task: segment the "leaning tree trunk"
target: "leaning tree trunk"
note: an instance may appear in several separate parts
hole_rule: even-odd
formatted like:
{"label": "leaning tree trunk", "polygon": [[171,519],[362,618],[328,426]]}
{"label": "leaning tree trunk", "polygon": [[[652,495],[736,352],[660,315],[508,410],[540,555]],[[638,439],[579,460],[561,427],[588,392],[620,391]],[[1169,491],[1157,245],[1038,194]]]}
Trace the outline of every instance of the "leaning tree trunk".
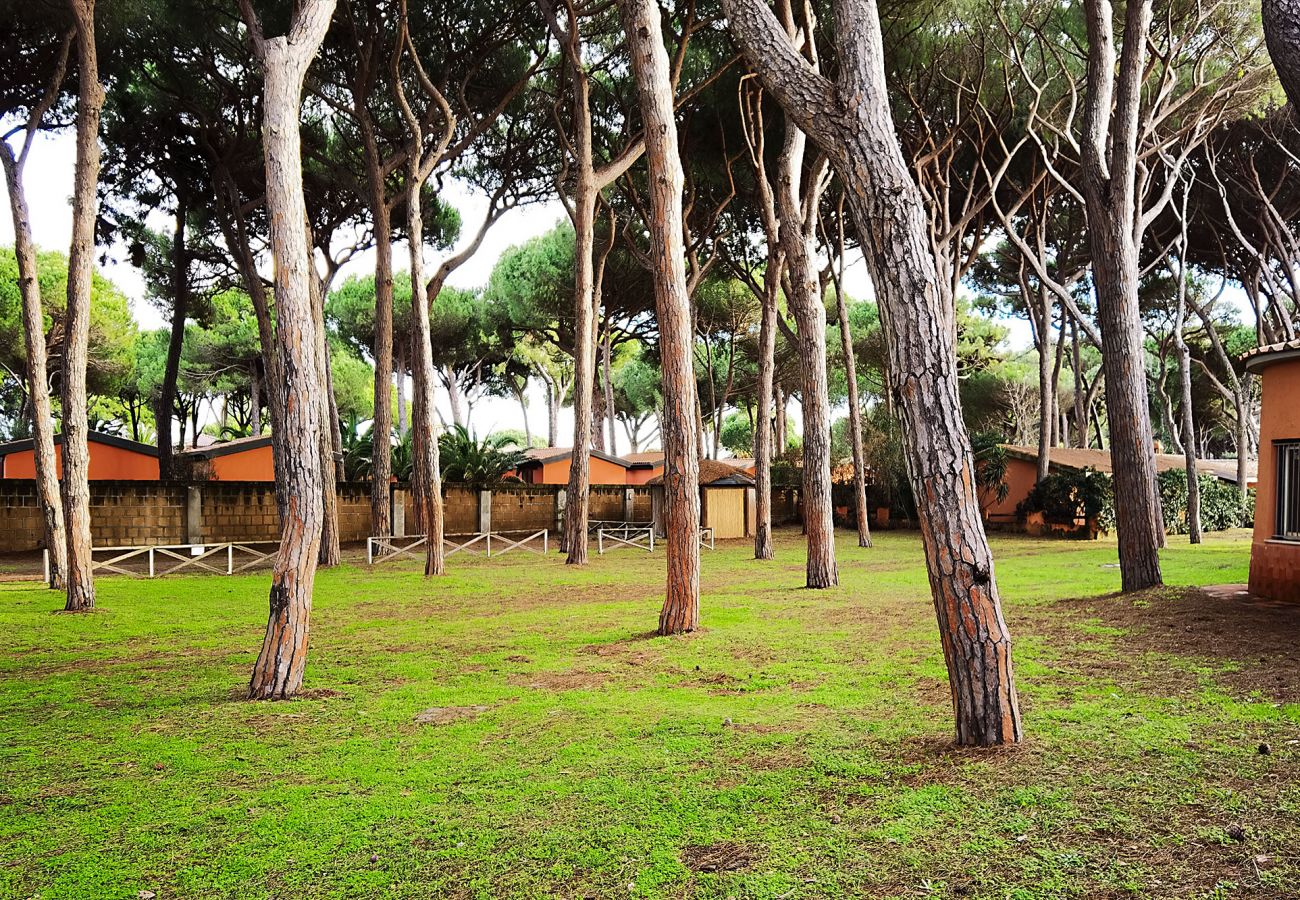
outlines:
{"label": "leaning tree trunk", "polygon": [[[392,419],[391,398],[393,375],[393,291],[391,214],[385,199],[385,191],[381,176],[377,171],[371,173],[369,189],[376,252],[375,273],[375,294],[376,302],[373,351],[375,360],[374,385],[374,413],[371,432],[372,445],[371,498],[371,530],[373,535],[385,535],[391,533],[390,510],[390,483],[392,475],[391,448]],[[403,373],[399,372],[398,393],[401,398]],[[417,286],[412,284],[413,303]],[[372,167],[377,170],[379,165],[376,161]]]}
{"label": "leaning tree trunk", "polygon": [[788,114],[827,154],[846,188],[878,296],[887,348],[889,387],[907,436],[906,461],[917,503],[930,580],[954,705],[958,743],[987,745],[1019,741],[1022,733],[1013,673],[1010,637],[1002,617],[992,558],[981,519],[969,440],[959,403],[953,299],[940,279],[928,234],[923,199],[902,155],[889,109],[879,22],[874,4],[860,0],[837,0],[834,10],[841,76],[838,86],[815,73],[794,47],[763,0],[724,0],[730,28],[748,61]]}
{"label": "leaning tree trunk", "polygon": [[1103,363],[1122,589],[1129,592],[1162,584],[1158,551],[1164,531],[1158,501],[1154,443],[1147,392],[1144,339],[1138,296],[1139,255],[1133,227],[1139,213],[1135,197],[1136,137],[1145,44],[1151,16],[1151,0],[1129,3],[1117,102],[1112,103],[1116,69],[1113,28],[1108,0],[1089,0],[1086,13],[1089,42],[1089,86],[1081,161],[1089,241],[1097,299],[1097,314],[1104,346]]}
{"label": "leaning tree trunk", "polygon": [[97,187],[100,167],[99,124],[105,95],[98,76],[94,0],[71,0],[77,30],[79,87],[76,134],[77,157],[73,201],[72,239],[69,260],[62,378],[63,498],[67,553],[66,586],[68,611],[89,611],[95,606],[88,476],[89,467],[86,378]]}
{"label": "leaning tree trunk", "polygon": [[275,344],[279,382],[272,389],[281,392],[280,438],[274,442],[276,471],[285,496],[281,541],[273,569],[268,623],[264,641],[250,678],[249,693],[251,699],[288,699],[301,687],[306,659],[313,587],[322,532],[322,476],[321,367],[317,358],[319,344],[313,306],[313,273],[302,180],[300,129],[301,94],[306,71],[330,25],[335,0],[310,0],[298,6],[289,36],[263,40],[249,1],[243,0],[241,4],[264,72],[263,123],[265,168],[276,305]]}
{"label": "leaning tree trunk", "polygon": [[1300,109],[1300,0],[1262,0],[1262,22],[1268,49],[1282,85],[1293,110]]}
{"label": "leaning tree trunk", "polygon": [[[856,372],[856,363],[847,308],[840,280],[837,276],[836,282],[837,312],[840,329],[849,407],[849,423],[854,472],[856,519],[859,546],[865,548],[871,547],[871,540],[867,507],[865,457],[862,433],[862,419]],[[842,260],[844,250],[842,232],[839,243],[839,253]]]}
{"label": "leaning tree trunk", "polygon": [[[835,555],[830,450],[830,418],[826,352],[826,312],[812,264],[815,255],[800,207],[800,179],[806,139],[792,121],[787,121],[788,133],[781,157],[776,194],[780,236],[792,293],[786,299],[796,321],[798,351],[801,358],[803,434],[803,517],[807,546],[806,587],[816,589],[838,585],[838,573]],[[807,206],[815,216],[818,202],[815,197]],[[809,192],[820,193],[815,181],[808,186]],[[818,177],[815,166],[812,180]]]}
{"label": "leaning tree trunk", "polygon": [[699,451],[695,429],[696,404],[690,300],[686,282],[682,195],[684,179],[680,158],[668,58],[662,37],[659,6],[649,0],[620,0],[619,8],[627,38],[644,123],[648,172],[648,207],[657,316],[660,332],[664,406],[663,430],[667,563],[666,594],[659,621],[659,634],[677,634],[694,630],[699,624]]}
{"label": "leaning tree trunk", "polygon": [[21,301],[30,403],[37,495],[42,520],[44,541],[50,557],[48,586],[54,589],[64,589],[67,564],[67,550],[62,503],[59,486],[49,383],[43,307],[38,279],[35,247],[32,238],[30,214],[22,181],[22,170],[26,157],[26,146],[21,158],[14,155],[7,141],[0,139],[0,162],[4,164],[15,234],[15,252]]}

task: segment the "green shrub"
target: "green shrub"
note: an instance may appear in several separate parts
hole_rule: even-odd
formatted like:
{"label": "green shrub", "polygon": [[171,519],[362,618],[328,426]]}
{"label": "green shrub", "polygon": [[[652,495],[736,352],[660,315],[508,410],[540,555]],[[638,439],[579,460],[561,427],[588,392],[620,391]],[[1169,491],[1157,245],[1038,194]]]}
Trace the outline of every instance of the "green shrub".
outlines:
{"label": "green shrub", "polygon": [[1055,524],[1073,524],[1080,520],[1096,520],[1101,530],[1110,530],[1114,525],[1113,492],[1110,476],[1091,468],[1067,470],[1051,474],[1036,485],[1027,497],[1017,506],[1017,516],[1022,522],[1029,513],[1042,512],[1046,521]]}
{"label": "green shrub", "polygon": [[[1042,512],[1046,521],[1055,524],[1070,524],[1095,517],[1099,528],[1104,531],[1114,530],[1113,480],[1107,474],[1086,468],[1054,473],[1037,485],[1017,508],[1017,517],[1021,522],[1029,513]],[[1234,486],[1211,475],[1199,475],[1202,530],[1208,532],[1253,525],[1254,493],[1249,491],[1244,500]],[[1185,469],[1174,469],[1158,473],[1158,488],[1164,527],[1168,534],[1187,534],[1187,481]]]}

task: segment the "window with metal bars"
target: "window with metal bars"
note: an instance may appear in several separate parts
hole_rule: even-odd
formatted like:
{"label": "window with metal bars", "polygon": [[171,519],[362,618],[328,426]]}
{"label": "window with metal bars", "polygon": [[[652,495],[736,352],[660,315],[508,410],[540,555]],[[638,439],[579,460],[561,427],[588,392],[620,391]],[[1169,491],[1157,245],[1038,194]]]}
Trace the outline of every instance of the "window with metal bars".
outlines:
{"label": "window with metal bars", "polygon": [[1281,539],[1300,541],[1300,440],[1275,443],[1277,458],[1277,515],[1276,536]]}

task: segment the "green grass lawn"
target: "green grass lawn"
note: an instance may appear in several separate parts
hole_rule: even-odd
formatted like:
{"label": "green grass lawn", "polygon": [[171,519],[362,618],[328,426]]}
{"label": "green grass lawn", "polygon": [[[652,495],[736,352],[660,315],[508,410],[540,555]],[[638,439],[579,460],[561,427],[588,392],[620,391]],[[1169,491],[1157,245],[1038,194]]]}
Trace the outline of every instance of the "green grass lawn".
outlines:
{"label": "green grass lawn", "polygon": [[[1300,611],[1220,598],[1178,588],[1119,598],[1114,545],[994,536],[997,572],[1013,640],[1027,742],[1012,751],[954,750],[945,674],[917,535],[887,532],[867,551],[842,534],[838,590],[804,591],[799,534],[780,533],[777,562],[756,563],[742,541],[703,557],[703,631],[683,638],[655,638],[664,557],[625,549],[574,571],[555,555],[450,560],[448,577],[425,581],[412,563],[373,570],[351,564],[318,576],[305,699],[255,704],[241,698],[265,626],[267,575],[100,581],[96,614],[53,615],[61,599],[29,582],[0,585],[0,895],[7,897],[385,897],[1300,897]],[[1170,586],[1245,581],[1250,538],[1236,531],[1194,549],[1175,537],[1163,560]]]}

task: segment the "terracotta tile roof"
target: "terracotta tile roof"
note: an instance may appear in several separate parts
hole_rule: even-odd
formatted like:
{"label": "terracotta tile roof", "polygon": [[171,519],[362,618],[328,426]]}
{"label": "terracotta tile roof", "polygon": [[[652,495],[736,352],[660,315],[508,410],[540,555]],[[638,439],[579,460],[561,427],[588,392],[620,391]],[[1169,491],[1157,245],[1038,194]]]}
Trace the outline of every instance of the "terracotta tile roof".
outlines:
{"label": "terracotta tile roof", "polygon": [[[1092,468],[1101,472],[1112,473],[1111,451],[1105,450],[1057,447],[1050,450],[1050,466],[1073,469]],[[1198,472],[1215,476],[1223,480],[1235,483],[1237,479],[1237,459],[1198,459],[1197,464]],[[1186,465],[1183,455],[1168,454],[1154,454],[1158,471],[1181,469]],[[1037,447],[1010,445],[1002,445],[1008,455],[1033,462],[1037,462],[1038,454]],[[1256,461],[1248,461],[1247,468],[1248,480],[1254,482],[1258,466]]]}
{"label": "terracotta tile roof", "polygon": [[1245,364],[1248,371],[1256,372],[1273,362],[1277,362],[1287,358],[1300,358],[1300,339],[1257,347],[1243,354],[1241,358]]}
{"label": "terracotta tile roof", "polygon": [[[574,448],[570,447],[550,447],[530,448],[524,452],[527,462],[548,462],[571,457]],[[590,450],[591,456],[625,467],[629,465],[628,460],[595,449]]]}

